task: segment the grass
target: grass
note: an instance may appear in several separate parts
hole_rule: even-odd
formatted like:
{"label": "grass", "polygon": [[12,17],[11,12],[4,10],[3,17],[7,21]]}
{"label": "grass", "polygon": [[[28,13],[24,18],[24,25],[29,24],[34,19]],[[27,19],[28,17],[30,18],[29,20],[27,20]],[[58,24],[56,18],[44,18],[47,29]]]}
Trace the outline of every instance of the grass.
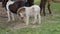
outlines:
{"label": "grass", "polygon": [[[25,27],[26,28],[13,29],[7,28],[6,26],[4,27],[3,25],[3,29],[1,25],[0,27],[0,34],[60,34],[60,3],[57,3],[51,2],[51,10],[53,14],[53,16],[47,15],[48,16],[42,16],[42,23],[38,25],[36,25],[40,27],[30,28],[33,26]],[[35,0],[35,3],[38,4],[39,4],[39,0]],[[46,13],[48,14],[48,10],[46,8]]]}

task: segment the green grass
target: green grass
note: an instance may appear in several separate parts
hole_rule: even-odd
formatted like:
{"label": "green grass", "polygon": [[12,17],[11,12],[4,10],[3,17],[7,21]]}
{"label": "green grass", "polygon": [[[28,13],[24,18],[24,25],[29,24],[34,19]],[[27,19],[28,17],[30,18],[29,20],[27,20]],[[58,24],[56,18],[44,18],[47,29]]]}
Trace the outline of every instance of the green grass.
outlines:
{"label": "green grass", "polygon": [[[57,3],[51,2],[51,10],[53,14],[53,16],[47,15],[49,16],[42,16],[42,23],[38,25],[36,25],[40,27],[31,28],[32,26],[27,27],[18,29],[14,30],[16,29],[12,29],[5,27],[7,26],[3,27],[5,26],[0,26],[0,34],[60,34],[60,3]],[[35,0],[35,3],[38,4],[39,4],[39,0]],[[46,12],[48,15],[48,10],[46,8]]]}

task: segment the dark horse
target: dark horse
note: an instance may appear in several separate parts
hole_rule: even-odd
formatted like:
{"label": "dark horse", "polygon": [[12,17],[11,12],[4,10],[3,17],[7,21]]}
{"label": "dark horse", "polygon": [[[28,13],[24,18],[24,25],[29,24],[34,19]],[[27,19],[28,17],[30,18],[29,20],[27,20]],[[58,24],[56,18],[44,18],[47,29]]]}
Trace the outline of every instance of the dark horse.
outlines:
{"label": "dark horse", "polygon": [[12,19],[13,21],[14,19],[14,17],[13,13],[17,14],[17,10],[21,7],[27,6],[25,7],[30,6],[32,6],[34,2],[31,1],[33,0],[27,0],[27,2],[23,1],[19,1],[7,0],[3,0],[2,3],[2,7],[6,9],[8,17],[8,21],[10,21],[11,17],[10,16],[11,13]]}
{"label": "dark horse", "polygon": [[47,5],[50,15],[51,13],[50,4],[51,0],[41,0],[40,5],[41,10],[40,13],[41,13],[43,9],[44,17],[46,15],[45,12],[45,7],[46,3],[48,3],[48,7]]}

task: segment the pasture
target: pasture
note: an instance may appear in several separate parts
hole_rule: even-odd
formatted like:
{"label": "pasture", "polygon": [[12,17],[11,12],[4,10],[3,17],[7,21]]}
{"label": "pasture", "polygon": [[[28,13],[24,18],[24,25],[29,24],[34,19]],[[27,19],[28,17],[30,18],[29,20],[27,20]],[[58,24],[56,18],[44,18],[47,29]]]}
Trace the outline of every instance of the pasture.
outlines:
{"label": "pasture", "polygon": [[[1,6],[1,2],[0,5],[0,34],[60,34],[60,3],[57,3],[51,2],[51,9],[53,16],[49,15],[48,12],[47,7],[46,10],[46,16],[42,16],[42,20],[41,24],[37,24],[33,25],[31,24],[27,26],[25,26],[25,23],[20,23],[20,19],[19,21],[18,18],[15,14],[15,19],[17,20],[13,21],[12,21],[8,23],[6,22],[7,20],[7,16],[5,11]],[[35,4],[38,4],[39,6],[39,0],[35,0]]]}

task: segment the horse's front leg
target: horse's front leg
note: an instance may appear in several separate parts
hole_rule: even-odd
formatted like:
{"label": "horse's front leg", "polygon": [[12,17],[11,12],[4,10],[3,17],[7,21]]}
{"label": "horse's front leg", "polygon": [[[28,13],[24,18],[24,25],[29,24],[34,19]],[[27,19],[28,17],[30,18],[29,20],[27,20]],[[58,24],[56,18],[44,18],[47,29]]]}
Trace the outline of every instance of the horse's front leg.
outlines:
{"label": "horse's front leg", "polygon": [[43,9],[44,17],[46,15],[45,12],[45,6],[44,4]]}
{"label": "horse's front leg", "polygon": [[30,16],[26,15],[26,25],[30,24],[29,23],[29,17]]}
{"label": "horse's front leg", "polygon": [[42,6],[43,10],[44,16],[46,15],[45,11],[45,7],[47,0],[43,0],[42,4],[43,8]]}

